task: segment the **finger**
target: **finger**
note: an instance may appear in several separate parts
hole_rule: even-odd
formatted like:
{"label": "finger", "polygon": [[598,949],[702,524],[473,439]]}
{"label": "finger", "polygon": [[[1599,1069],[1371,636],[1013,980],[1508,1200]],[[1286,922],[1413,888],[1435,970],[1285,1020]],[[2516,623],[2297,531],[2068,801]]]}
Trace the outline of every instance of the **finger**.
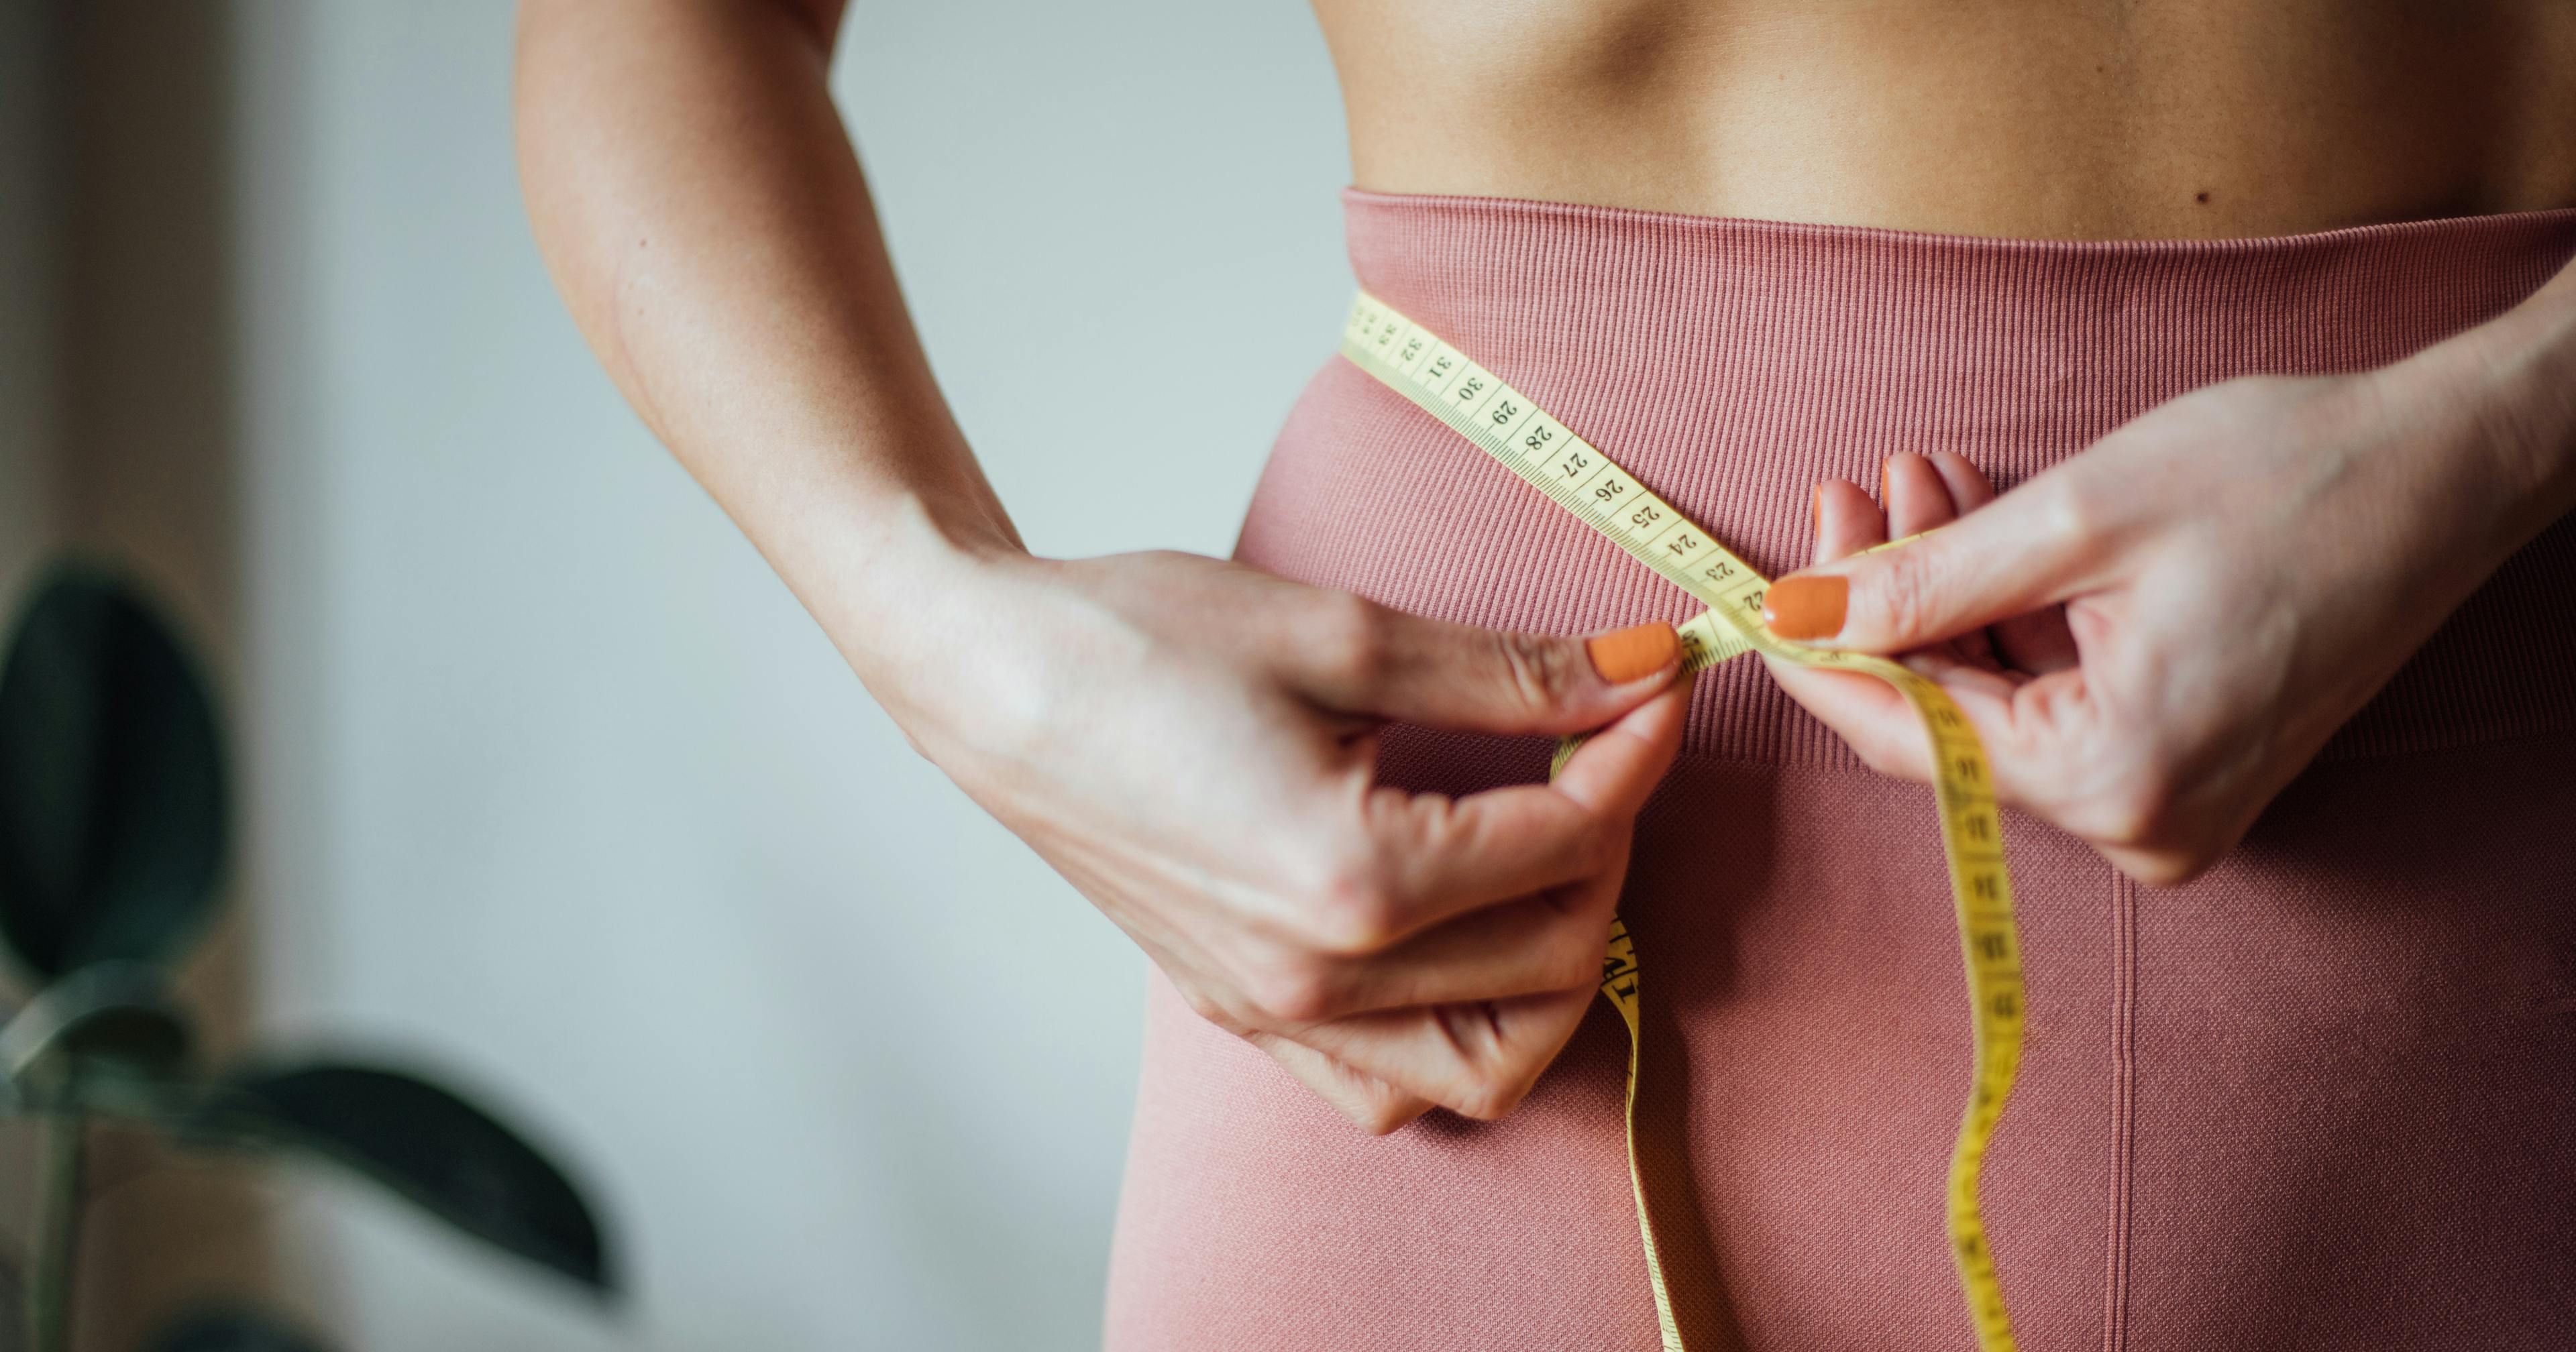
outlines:
{"label": "finger", "polygon": [[[1886,683],[1865,675],[1798,667],[1765,657],[1765,662],[1785,691],[1838,733],[1846,728],[1877,729],[1887,721],[1890,705],[1901,710],[1903,701]],[[1885,543],[1888,526],[1878,503],[1856,485],[1844,480],[1828,480],[1818,485],[1813,496],[1817,535],[1815,562],[1828,563]],[[1857,748],[1865,762],[1886,773],[1921,777],[1928,763],[1919,747],[1900,739],[1884,747]]]}
{"label": "finger", "polygon": [[[1807,667],[1765,655],[1766,664],[1783,689],[1845,741],[1873,769],[1891,776],[1923,782],[1930,780],[1930,742],[1919,714],[1895,685],[1870,674]],[[1940,684],[1957,701],[1982,701],[1982,707],[2011,710],[2022,676],[1967,659],[1946,642],[1905,655],[1902,664]]]}
{"label": "finger", "polygon": [[1324,1017],[1572,991],[1596,985],[1626,861],[1624,849],[1598,876],[1539,896],[1489,907],[1437,926],[1384,953],[1335,965],[1328,980]]}
{"label": "finger", "polygon": [[1279,659],[1290,679],[1308,695],[1335,711],[1456,729],[1497,733],[1567,734],[1601,726],[1647,700],[1674,680],[1683,658],[1678,636],[1670,624],[1658,621],[1584,638],[1499,631],[1413,616],[1352,597],[1333,597],[1304,632],[1283,634]]}
{"label": "finger", "polygon": [[1493,1120],[1515,1108],[1570,1038],[1598,990],[1589,988],[1555,995],[1370,1014],[1317,1025],[1297,1032],[1297,1040],[1360,1072],[1471,1118]]}
{"label": "finger", "polygon": [[2035,675],[2044,675],[2074,668],[2080,663],[2080,650],[2068,622],[2064,606],[2056,605],[1997,623],[1993,628],[1998,653],[2012,668]]}
{"label": "finger", "polygon": [[1587,740],[1550,783],[1499,788],[1458,798],[1374,788],[1364,802],[1376,876],[1383,880],[1383,894],[1360,897],[1352,948],[1374,952],[1479,907],[1538,894],[1546,889],[1599,874],[1612,854],[1623,851],[1630,823],[1678,754],[1687,712],[1687,685],[1674,685]]}
{"label": "finger", "polygon": [[1597,812],[1618,817],[1633,817],[1642,807],[1680,750],[1686,724],[1690,692],[1688,684],[1676,684],[1587,739],[1551,780],[1551,788]]}
{"label": "finger", "polygon": [[1969,661],[1954,651],[1954,644],[1942,644],[1900,657],[1899,662],[1919,675],[1926,676],[1955,696],[1963,691],[1998,700],[2009,700],[2025,677],[2019,673],[2005,673],[1988,664]]}
{"label": "finger", "polygon": [[1901,695],[1885,681],[1860,673],[1804,667],[1766,655],[1762,659],[1782,690],[1847,743],[1866,765],[1879,773],[1920,782],[1929,780],[1929,740]]}
{"label": "finger", "polygon": [[1812,504],[1816,525],[1815,563],[1828,563],[1885,542],[1888,526],[1878,504],[1856,485],[1842,480],[1829,480],[1816,485]]}
{"label": "finger", "polygon": [[1407,1093],[1375,1077],[1356,1071],[1327,1055],[1287,1038],[1270,1034],[1253,1034],[1248,1038],[1330,1106],[1369,1134],[1383,1135],[1400,1128],[1436,1106],[1428,1100]]}
{"label": "finger", "polygon": [[1931,460],[1919,454],[1902,453],[1886,458],[1882,466],[1882,495],[1891,536],[1898,538],[1918,534],[1952,522],[1958,515],[1949,487]]}
{"label": "finger", "polygon": [[[1906,665],[1935,680],[1975,731],[1999,802],[2051,816],[2070,785],[2084,783],[2089,748],[2099,743],[2086,729],[2094,715],[2080,669],[2031,678],[1990,671],[1935,654],[1907,656]],[[1875,771],[1923,783],[1931,779],[1930,741],[1919,713],[1890,683],[1852,673],[1799,668],[1765,658],[1783,688],[1838,735]]]}
{"label": "finger", "polygon": [[1615,903],[1615,887],[1597,890],[1605,895],[1558,902],[1540,897],[1455,921],[1405,944],[1397,951],[1353,965],[1338,983],[1331,1018],[1564,993],[1597,986]]}
{"label": "finger", "polygon": [[[2054,605],[1997,622],[1989,628],[1998,660],[2013,669],[2036,675],[2074,667],[2080,657],[2062,607]],[[1930,458],[1948,486],[1962,516],[1993,501],[1997,493],[1987,476],[1964,458],[1948,451],[1935,451]]]}
{"label": "finger", "polygon": [[1986,506],[1997,496],[1992,482],[1985,473],[1963,457],[1948,451],[1933,451],[1927,458],[1948,488],[1956,515],[1963,516]]}
{"label": "finger", "polygon": [[[1951,483],[1951,474],[1963,469],[1969,478],[1982,482],[1982,476],[1953,455],[1956,469],[1947,473],[1934,459],[1918,454],[1902,453],[1887,458],[1882,467],[1882,482],[1890,533],[1900,539],[1948,525],[1964,512]],[[1960,655],[1971,662],[1992,662],[1993,647],[1985,629],[1975,629],[1957,636],[1954,642]]]}
{"label": "finger", "polygon": [[1900,545],[1805,570],[1774,582],[1766,595],[1765,620],[1779,637],[1842,649],[1886,654],[1916,649],[2067,598],[2091,584],[2096,545],[2071,524],[2073,514],[2060,508],[2064,482],[2044,475],[1945,527]]}

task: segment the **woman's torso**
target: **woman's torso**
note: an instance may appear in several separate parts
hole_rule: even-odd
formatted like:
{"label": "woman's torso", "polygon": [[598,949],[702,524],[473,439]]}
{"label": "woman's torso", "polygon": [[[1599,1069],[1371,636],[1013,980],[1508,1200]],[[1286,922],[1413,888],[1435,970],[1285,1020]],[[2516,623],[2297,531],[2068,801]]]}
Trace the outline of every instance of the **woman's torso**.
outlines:
{"label": "woman's torso", "polygon": [[1921,0],[1529,0],[1502,6],[1479,0],[1315,0],[1343,84],[1357,186],[1383,191],[1538,199],[1721,216],[2035,238],[2211,238],[2285,234],[2373,222],[2576,206],[2576,5],[2557,0]]}
{"label": "woman's torso", "polygon": [[[2006,824],[2030,1004],[2022,1075],[1984,1175],[1984,1214],[2023,1347],[2133,1352],[2372,1348],[2555,1352],[2575,1317],[2576,1197],[2576,962],[2576,785],[2562,770],[2576,741],[2574,521],[2552,529],[2494,576],[2213,872],[2182,888],[2138,889],[2074,839],[2016,814]],[[1809,487],[1827,476],[1867,481],[1887,453],[1948,448],[2015,484],[2168,396],[2248,371],[2324,373],[2375,366],[2506,309],[2576,257],[2576,211],[2431,221],[2226,243],[2002,241],[1471,198],[1351,194],[1350,261],[1361,284],[1486,364],[1768,573],[1794,566],[1810,549]],[[1968,1079],[1957,939],[1929,790],[1874,776],[1749,663],[1699,676],[1683,755],[1641,818],[1622,902],[1644,976],[1638,1151],[1682,1328],[1694,1350],[1967,1348],[1970,1334],[1942,1231],[1942,1175]],[[1253,1048],[1203,1022],[1157,981],[1110,1286],[1106,1344],[1116,1352],[1628,1348],[1657,1346],[1621,1133],[1625,1031],[1604,1002],[1513,1116],[1480,1124],[1437,1113],[1384,1139],[1359,1135]],[[1276,574],[1460,622],[1578,634],[1696,607],[1408,400],[1339,358],[1326,360],[1289,417],[1246,518],[1237,557]],[[1385,782],[1455,795],[1542,776],[1548,744],[1396,726],[1379,739]]]}
{"label": "woman's torso", "polygon": [[[2032,238],[2248,237],[2576,204],[2576,4],[1928,3],[1317,2],[1346,88],[1357,184],[1351,203],[1352,264],[1363,284],[1479,357],[1769,571],[1804,557],[1808,487],[1905,449],[1959,449],[2009,486],[2170,394],[2245,371],[2345,371],[2387,360],[2506,308],[2576,254],[2576,214],[2399,226],[2216,246],[2029,243]],[[2017,816],[2008,828],[2031,988],[2029,1058],[1985,1182],[1990,1235],[2029,1348],[2552,1348],[2568,1323],[2576,943],[2566,752],[2576,744],[2576,636],[2563,621],[2576,527],[2562,524],[2500,573],[2215,872],[2187,887],[2142,893],[2072,839]],[[1957,955],[1927,791],[1870,776],[1750,666],[1700,678],[1687,753],[1642,821],[1623,903],[1647,974],[1640,1151],[1683,1327],[1695,1349],[1965,1347],[1969,1337],[1942,1235],[1940,1178],[1966,1080]],[[1621,1128],[1624,1034],[1604,1004],[1512,1118],[1486,1125],[1437,1114],[1387,1138],[1364,1138],[1156,981],[1105,1336],[1115,1351],[1654,1347]],[[1328,360],[1289,420],[1246,521],[1239,556],[1282,575],[1466,622],[1576,633],[1691,607],[1408,403],[1347,364]],[[1397,727],[1383,738],[1388,781],[1457,794],[1543,774],[1547,746]],[[1433,488],[1398,514],[1363,510],[1394,466]]]}

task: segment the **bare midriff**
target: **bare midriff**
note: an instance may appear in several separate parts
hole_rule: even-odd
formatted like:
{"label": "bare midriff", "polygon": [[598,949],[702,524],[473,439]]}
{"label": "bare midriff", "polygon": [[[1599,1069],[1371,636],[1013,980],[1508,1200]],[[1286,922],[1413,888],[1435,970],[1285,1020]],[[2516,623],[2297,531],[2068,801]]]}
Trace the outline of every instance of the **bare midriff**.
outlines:
{"label": "bare midriff", "polygon": [[1378,191],[1529,198],[1710,215],[2034,238],[2214,238],[2286,234],[2366,223],[2576,206],[2576,3],[2559,0],[1415,0],[1314,0],[1343,83],[1356,185]]}

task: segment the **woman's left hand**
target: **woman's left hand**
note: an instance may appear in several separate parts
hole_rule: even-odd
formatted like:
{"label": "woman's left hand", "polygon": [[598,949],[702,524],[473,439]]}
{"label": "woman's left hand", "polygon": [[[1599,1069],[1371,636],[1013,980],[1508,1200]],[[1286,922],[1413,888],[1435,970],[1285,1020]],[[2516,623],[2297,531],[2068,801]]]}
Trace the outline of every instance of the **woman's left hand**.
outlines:
{"label": "woman's left hand", "polygon": [[[1773,584],[1765,614],[1776,634],[1827,647],[1895,655],[1943,683],[1985,742],[1999,796],[2093,844],[2115,867],[2145,883],[2175,883],[2203,870],[2244,835],[2261,810],[2511,551],[2547,522],[2513,446],[2461,399],[2420,397],[2403,366],[2350,377],[2241,379],[2197,391],[2152,410],[2070,459],[2001,496],[1957,455],[1899,455],[1886,462],[1883,509],[1856,485],[1831,480],[1816,489],[1817,565]],[[1771,664],[1781,685],[1883,773],[1927,777],[1926,737],[1894,689],[1870,677]],[[1870,555],[1858,551],[1925,530],[1932,534]]]}

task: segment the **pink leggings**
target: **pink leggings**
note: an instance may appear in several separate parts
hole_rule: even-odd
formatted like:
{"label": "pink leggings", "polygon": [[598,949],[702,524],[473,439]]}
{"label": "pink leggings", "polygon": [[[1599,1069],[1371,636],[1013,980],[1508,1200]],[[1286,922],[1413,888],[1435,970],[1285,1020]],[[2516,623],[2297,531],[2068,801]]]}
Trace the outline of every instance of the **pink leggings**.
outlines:
{"label": "pink leggings", "polygon": [[[2029,1059],[1985,1175],[1990,1234],[2025,1349],[2566,1349],[2576,1334],[2576,522],[2562,522],[2512,560],[2348,727],[2215,872],[2177,889],[2135,887],[2074,840],[2023,816],[2007,821],[2030,983]],[[1999,241],[1697,218],[1544,203],[1349,194],[1349,249],[1360,282],[1515,384],[1771,573],[1808,558],[1810,486],[1828,476],[1871,483],[1889,453],[1952,449],[2008,487],[2172,395],[2241,374],[2346,372],[2385,363],[2510,308],[2576,253],[2576,211],[2397,224],[2286,238],[2208,243]],[[1648,1027],[1642,1144],[1685,1334],[1693,1349],[1970,1349],[1942,1232],[1942,1174],[1966,1085],[1968,1018],[1928,790],[1876,777],[1744,661],[1699,680],[1685,756],[1643,821],[1623,911],[1639,941]],[[1652,1349],[1656,1343],[1621,1142],[1622,1029],[1603,1003],[1517,1114],[1489,1126],[1438,1113],[1382,1140],[1357,1134],[1255,1050],[1196,1020],[1158,976],[1109,1292],[1111,1351]],[[1400,397],[1334,357],[1291,413],[1243,530],[1239,557],[1285,576],[1476,624],[1574,633],[1692,612],[1693,606]],[[1546,744],[1401,728],[1384,739],[1391,781],[1457,793],[1544,775]],[[1711,825],[1674,805],[1713,793],[1747,807],[1759,829],[1727,841],[1742,871],[1707,873]],[[1403,519],[1365,509],[1372,483],[1399,463],[1447,491]]]}

